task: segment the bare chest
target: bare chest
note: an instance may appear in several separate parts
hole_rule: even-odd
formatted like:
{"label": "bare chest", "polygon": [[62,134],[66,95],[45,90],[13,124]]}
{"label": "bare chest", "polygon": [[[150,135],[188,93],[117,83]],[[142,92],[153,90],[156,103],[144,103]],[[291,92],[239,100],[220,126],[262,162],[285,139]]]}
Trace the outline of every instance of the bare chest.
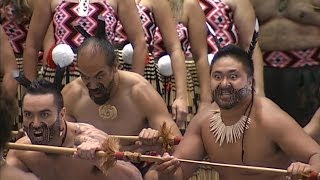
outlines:
{"label": "bare chest", "polygon": [[[124,135],[137,135],[147,124],[146,118],[144,115],[135,105],[130,99],[129,97],[118,97],[116,101],[110,101],[109,105],[113,107],[108,110],[108,108],[104,109],[99,106],[95,104],[87,97],[80,101],[73,112],[74,116],[77,120],[77,122],[86,123],[90,124],[103,131],[109,134]],[[109,112],[112,115],[108,115]]]}
{"label": "bare chest", "polygon": [[[205,149],[209,157],[212,162],[217,162],[231,164],[243,164],[255,166],[271,167],[280,168],[286,168],[288,164],[288,159],[285,155],[266,135],[263,130],[259,129],[253,121],[250,125],[249,129],[246,130],[244,135],[234,143],[227,144],[226,141],[220,146],[218,142],[215,142],[216,138],[213,134],[209,129],[209,125],[202,128],[202,135],[204,142]],[[223,168],[218,168],[218,170],[223,172],[227,172],[230,170]],[[235,172],[234,168],[232,172]]]}

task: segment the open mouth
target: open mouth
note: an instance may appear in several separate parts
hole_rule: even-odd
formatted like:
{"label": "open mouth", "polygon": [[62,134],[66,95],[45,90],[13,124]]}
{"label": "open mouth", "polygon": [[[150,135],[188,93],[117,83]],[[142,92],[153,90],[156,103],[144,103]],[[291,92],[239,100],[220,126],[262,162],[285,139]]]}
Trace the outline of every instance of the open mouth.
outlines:
{"label": "open mouth", "polygon": [[43,140],[43,133],[44,135],[43,131],[35,131],[33,134],[34,137],[36,139],[34,140],[41,141]]}
{"label": "open mouth", "polygon": [[220,92],[219,94],[220,98],[228,98],[232,96],[232,93],[224,91],[225,92]]}

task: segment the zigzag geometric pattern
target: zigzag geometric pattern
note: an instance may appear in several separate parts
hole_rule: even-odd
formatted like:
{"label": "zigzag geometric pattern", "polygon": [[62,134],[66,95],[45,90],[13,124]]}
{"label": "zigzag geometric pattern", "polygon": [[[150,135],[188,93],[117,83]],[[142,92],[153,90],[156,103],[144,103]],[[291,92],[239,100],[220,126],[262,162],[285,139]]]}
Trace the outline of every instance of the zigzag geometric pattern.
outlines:
{"label": "zigzag geometric pattern", "polygon": [[4,13],[0,16],[1,18],[4,14],[5,15],[2,19],[2,24],[3,28],[7,35],[10,40],[10,43],[13,49],[14,53],[18,54],[22,54],[24,49],[25,45],[26,38],[29,27],[29,24],[19,24],[14,21],[14,10],[12,6],[10,5],[9,5],[3,8]]}
{"label": "zigzag geometric pattern", "polygon": [[[188,33],[188,29],[181,23],[176,24],[176,28],[183,52],[186,53],[190,52],[190,45]],[[156,58],[159,58],[167,54],[166,49],[164,43],[162,39],[162,36],[159,28],[157,26],[154,38],[154,54]]]}
{"label": "zigzag geometric pattern", "polygon": [[63,1],[56,7],[55,13],[53,19],[53,23],[55,30],[55,34],[56,44],[64,43],[70,45],[71,47],[76,49],[83,41],[84,37],[73,28],[74,23],[78,24],[91,35],[94,34],[97,27],[97,22],[99,14],[105,18],[106,26],[105,30],[108,38],[110,42],[113,42],[115,37],[115,30],[117,23],[117,18],[115,13],[112,7],[104,1],[103,2],[89,3],[89,12],[87,17],[80,17],[78,14],[78,10],[79,8],[78,3]]}
{"label": "zigzag geometric pattern", "polygon": [[286,68],[288,67],[295,68],[307,66],[320,66],[320,48],[311,48],[309,49],[303,50],[283,51],[278,51],[264,52],[263,55],[264,62],[265,62],[267,66],[271,67],[282,68]]}
{"label": "zigzag geometric pattern", "polygon": [[[153,41],[156,28],[155,20],[153,14],[148,7],[144,6],[140,5],[137,5],[138,11],[144,32],[146,43],[148,46],[149,52],[152,52],[154,43]],[[116,32],[115,43],[121,46],[123,46],[129,43],[126,33],[120,21],[118,21]]]}
{"label": "zigzag geometric pattern", "polygon": [[[207,23],[209,24],[216,34],[217,38],[220,43],[220,46],[223,47],[229,44],[236,44],[238,43],[238,39],[237,30],[233,23],[233,14],[231,9],[228,5],[224,3],[219,0],[199,0],[200,5],[206,16]],[[208,53],[212,53],[215,54],[218,50],[213,37],[209,31],[208,34],[207,40],[208,46]]]}

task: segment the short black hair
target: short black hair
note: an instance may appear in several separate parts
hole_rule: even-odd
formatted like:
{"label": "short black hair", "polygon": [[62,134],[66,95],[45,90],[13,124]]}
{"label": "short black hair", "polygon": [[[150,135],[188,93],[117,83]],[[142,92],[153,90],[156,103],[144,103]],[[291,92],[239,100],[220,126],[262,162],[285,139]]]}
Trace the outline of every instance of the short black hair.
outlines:
{"label": "short black hair", "polygon": [[1,87],[0,90],[0,129],[1,127],[0,134],[0,151],[2,151],[5,147],[6,143],[9,139],[11,135],[11,131],[13,126],[13,123],[18,111],[18,106],[14,98],[13,98],[7,94],[5,90],[1,90]]}
{"label": "short black hair", "polygon": [[[114,46],[108,40],[104,38],[101,38],[93,36],[92,37],[86,38],[83,42],[78,48],[77,51],[78,56],[82,50],[83,51],[84,49],[91,48],[89,49],[92,54],[96,54],[100,53],[104,54],[107,66],[113,67],[117,65],[118,63],[117,55],[116,55]],[[76,57],[79,58],[79,57],[80,56]]]}
{"label": "short black hair", "polygon": [[210,73],[211,75],[213,65],[223,57],[231,57],[235,59],[235,60],[239,62],[245,67],[245,71],[247,72],[248,77],[253,77],[254,70],[252,57],[244,50],[236,45],[232,44],[230,44],[220,49],[214,56],[211,62],[210,69]]}
{"label": "short black hair", "polygon": [[64,103],[62,94],[56,84],[50,82],[44,79],[39,79],[41,80],[37,80],[33,81],[27,89],[25,94],[23,97],[22,102],[24,102],[24,98],[27,94],[34,95],[41,95],[52,94],[54,97],[54,101],[56,105],[58,112],[64,107]]}

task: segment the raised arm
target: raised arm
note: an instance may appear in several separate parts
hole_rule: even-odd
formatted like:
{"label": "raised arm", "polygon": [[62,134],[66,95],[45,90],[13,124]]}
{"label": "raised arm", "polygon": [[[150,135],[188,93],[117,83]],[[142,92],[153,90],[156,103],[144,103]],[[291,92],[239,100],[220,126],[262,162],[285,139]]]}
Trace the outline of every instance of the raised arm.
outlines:
{"label": "raised arm", "polygon": [[187,114],[187,87],[186,78],[187,74],[186,70],[185,59],[178,36],[174,19],[168,1],[158,0],[151,0],[152,4],[152,7],[156,23],[160,30],[165,47],[167,52],[170,56],[171,60],[173,73],[175,81],[176,91],[176,96],[172,106],[172,111],[173,117],[179,124],[185,121]]}
{"label": "raised arm", "polygon": [[320,143],[320,106],[314,115],[311,120],[304,128],[305,132],[307,132],[307,134],[309,134],[312,138],[318,142],[319,145]]}
{"label": "raised arm", "polygon": [[51,0],[35,0],[33,3],[33,13],[30,24],[26,41],[26,47],[24,51],[23,58],[23,65],[24,73],[27,78],[31,80],[35,80],[37,76],[37,69],[38,53],[42,46],[45,35],[52,18],[51,5]]}
{"label": "raised arm", "polygon": [[15,98],[17,91],[17,83],[15,79],[14,81],[12,74],[14,70],[17,70],[17,66],[14,54],[10,44],[8,38],[3,29],[1,25],[0,28],[0,71],[2,75],[3,73],[3,81],[2,86],[4,86],[0,88],[4,88],[10,97]]}
{"label": "raised arm", "polygon": [[206,20],[203,12],[197,0],[185,0],[185,7],[184,13],[187,13],[188,21],[187,27],[188,29],[189,37],[191,48],[192,55],[194,60],[196,64],[197,73],[200,86],[200,104],[199,111],[207,105],[211,104],[212,98],[211,96],[210,83],[209,67],[207,53],[208,53],[207,46],[207,29],[205,24]]}
{"label": "raised arm", "polygon": [[119,18],[122,25],[127,35],[128,39],[132,45],[133,47],[132,71],[137,73],[143,76],[144,75],[145,63],[146,58],[148,54],[147,51],[147,47],[146,42],[144,37],[144,33],[138,13],[134,0],[115,0],[117,1],[118,13]]}

